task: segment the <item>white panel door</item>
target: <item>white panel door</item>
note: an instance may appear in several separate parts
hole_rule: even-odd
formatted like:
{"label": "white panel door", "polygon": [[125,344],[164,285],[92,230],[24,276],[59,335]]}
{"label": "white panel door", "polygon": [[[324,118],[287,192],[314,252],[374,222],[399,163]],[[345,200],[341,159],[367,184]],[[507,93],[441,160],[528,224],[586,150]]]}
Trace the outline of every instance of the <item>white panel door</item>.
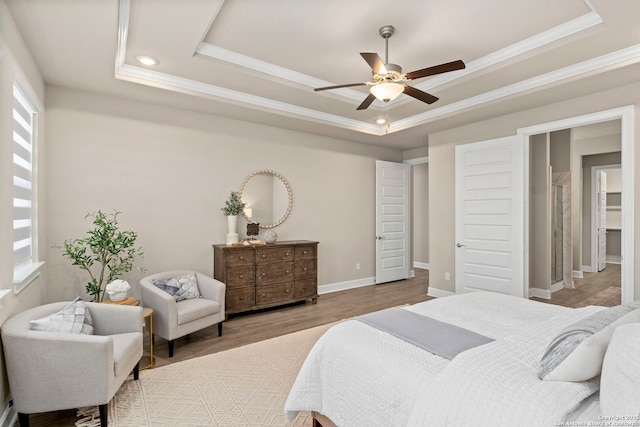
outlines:
{"label": "white panel door", "polygon": [[409,176],[410,166],[406,164],[382,161],[376,161],[376,284],[409,278],[409,217],[410,213],[409,206],[410,185]]}
{"label": "white panel door", "polygon": [[526,295],[524,284],[524,172],[523,139],[517,136],[503,138],[456,146],[455,181],[456,252],[455,283],[456,293],[480,290],[498,292],[522,297]]}
{"label": "white panel door", "polygon": [[607,174],[603,171],[598,171],[598,191],[597,204],[598,237],[598,272],[604,270],[606,267],[606,235],[607,219],[606,212],[607,200],[606,202],[607,188],[606,180]]}

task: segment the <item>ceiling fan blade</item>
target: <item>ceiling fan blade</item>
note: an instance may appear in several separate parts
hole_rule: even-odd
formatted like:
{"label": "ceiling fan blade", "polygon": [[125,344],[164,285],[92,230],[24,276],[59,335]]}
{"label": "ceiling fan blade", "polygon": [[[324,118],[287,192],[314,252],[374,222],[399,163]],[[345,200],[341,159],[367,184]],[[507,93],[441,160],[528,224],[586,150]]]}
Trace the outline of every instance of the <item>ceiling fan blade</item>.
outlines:
{"label": "ceiling fan blade", "polygon": [[376,99],[374,95],[373,94],[369,94],[365,99],[357,108],[357,110],[363,110],[368,108],[373,102]]}
{"label": "ceiling fan blade", "polygon": [[458,60],[447,63],[410,72],[406,74],[406,79],[409,80],[416,79],[429,76],[448,72],[457,70],[464,69],[466,66],[462,60]]}
{"label": "ceiling fan blade", "polygon": [[420,90],[410,86],[404,85],[404,93],[419,100],[429,104],[436,102],[439,98]]}
{"label": "ceiling fan blade", "polygon": [[374,73],[379,74],[386,74],[387,72],[386,68],[384,65],[384,63],[377,53],[360,53],[363,58],[369,65],[372,69]]}
{"label": "ceiling fan blade", "polygon": [[355,83],[338,85],[325,87],[318,88],[314,88],[314,91],[321,91],[335,89],[342,88],[359,86],[363,86],[367,85],[366,81],[361,83]]}

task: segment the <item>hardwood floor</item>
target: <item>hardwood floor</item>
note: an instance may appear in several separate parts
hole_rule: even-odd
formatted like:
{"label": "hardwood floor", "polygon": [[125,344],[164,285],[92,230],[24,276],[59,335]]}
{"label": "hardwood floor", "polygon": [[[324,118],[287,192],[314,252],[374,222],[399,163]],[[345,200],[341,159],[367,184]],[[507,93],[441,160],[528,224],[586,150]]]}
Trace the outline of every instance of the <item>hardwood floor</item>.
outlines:
{"label": "hardwood floor", "polygon": [[[168,347],[165,340],[156,337],[154,349],[157,367],[229,349],[340,320],[366,313],[404,304],[412,304],[432,299],[427,294],[429,279],[429,270],[416,269],[416,276],[410,279],[376,286],[369,286],[322,295],[318,299],[317,305],[306,302],[278,308],[231,316],[223,325],[223,335],[218,338],[217,327],[208,328],[176,341],[174,357],[170,359],[168,355]],[[620,285],[620,266],[608,265],[603,273],[585,273],[584,279],[576,279],[576,290],[562,290],[553,294],[552,300],[538,300],[543,302],[574,307],[580,306],[581,302],[610,286]],[[75,425],[75,411],[58,411],[44,414],[31,415],[31,425],[35,427],[58,427]],[[149,341],[145,336],[145,345]]]}
{"label": "hardwood floor", "polygon": [[593,297],[600,292],[612,286],[620,288],[621,284],[621,268],[620,264],[607,264],[606,268],[602,272],[596,273],[584,273],[584,278],[574,278],[574,282],[576,289],[562,289],[552,294],[551,300],[547,300],[535,298],[531,299],[543,302],[570,307],[580,307],[585,305],[584,301],[588,300],[590,304],[611,306],[620,304],[620,300],[614,301],[605,301],[601,300],[595,303]]}
{"label": "hardwood floor", "polygon": [[224,350],[329,323],[366,313],[404,304],[412,304],[432,299],[427,295],[429,271],[416,269],[416,276],[412,279],[375,286],[369,286],[322,295],[318,299],[317,305],[309,302],[256,312],[231,316],[223,324],[223,336],[217,337],[217,328],[208,328],[176,341],[174,357],[169,359],[167,342],[157,337],[154,349],[156,356],[156,366],[162,366],[167,364]]}

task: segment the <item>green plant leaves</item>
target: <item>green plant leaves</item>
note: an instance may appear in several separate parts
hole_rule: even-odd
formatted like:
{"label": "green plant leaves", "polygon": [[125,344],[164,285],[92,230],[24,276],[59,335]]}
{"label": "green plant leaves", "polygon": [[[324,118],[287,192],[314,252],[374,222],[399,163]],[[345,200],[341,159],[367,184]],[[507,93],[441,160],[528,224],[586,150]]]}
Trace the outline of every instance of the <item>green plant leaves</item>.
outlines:
{"label": "green plant leaves", "polygon": [[85,238],[65,240],[64,244],[61,248],[65,257],[75,265],[88,272],[91,280],[86,284],[86,292],[93,297],[93,301],[101,302],[104,295],[104,288],[107,284],[133,269],[135,258],[143,256],[142,248],[134,246],[138,235],[134,231],[126,230],[119,230],[117,217],[121,213],[116,211],[112,214],[106,214],[99,210],[97,212],[88,214],[85,218],[92,218],[93,228],[88,231]]}
{"label": "green plant leaves", "polygon": [[240,197],[238,192],[231,192],[230,197],[226,202],[226,206],[221,209],[225,216],[238,215],[242,213],[245,207],[245,203],[241,201]]}

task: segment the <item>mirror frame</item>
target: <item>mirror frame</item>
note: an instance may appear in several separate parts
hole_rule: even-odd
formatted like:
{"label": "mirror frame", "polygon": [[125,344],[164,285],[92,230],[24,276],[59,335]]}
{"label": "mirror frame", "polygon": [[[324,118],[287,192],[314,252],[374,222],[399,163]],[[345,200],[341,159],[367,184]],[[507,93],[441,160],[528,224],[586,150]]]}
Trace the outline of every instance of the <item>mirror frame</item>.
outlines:
{"label": "mirror frame", "polygon": [[[292,209],[293,200],[293,196],[291,188],[287,180],[283,176],[276,172],[272,170],[265,169],[263,170],[259,170],[248,175],[243,181],[240,188],[239,193],[241,201],[246,186],[250,179],[255,176],[261,174],[267,174],[272,175],[280,179],[282,183],[283,183],[288,194],[288,204],[287,209],[283,216],[278,221],[273,224],[259,224],[260,229],[267,229],[276,227],[283,223],[288,217]],[[243,210],[243,216],[249,221],[246,216]]]}

